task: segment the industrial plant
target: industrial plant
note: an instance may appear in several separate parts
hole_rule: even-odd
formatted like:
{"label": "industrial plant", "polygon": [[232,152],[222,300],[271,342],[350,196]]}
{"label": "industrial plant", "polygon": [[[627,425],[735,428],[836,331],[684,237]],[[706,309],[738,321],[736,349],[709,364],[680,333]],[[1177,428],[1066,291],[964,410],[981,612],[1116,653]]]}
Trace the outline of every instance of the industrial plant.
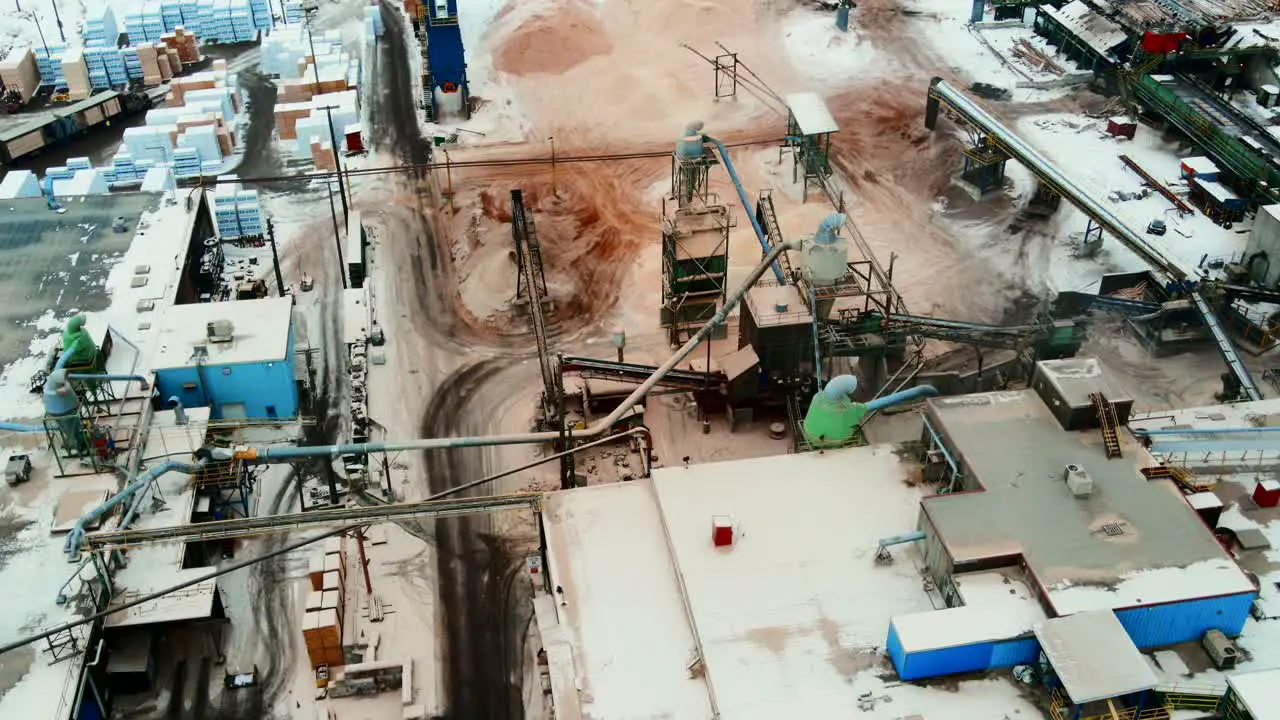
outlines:
{"label": "industrial plant", "polygon": [[1280,392],[1280,84],[1280,8],[1254,0],[1082,0],[655,2],[111,0],[96,7],[35,0],[1,11],[0,58],[0,468],[0,717],[60,720],[818,718],[897,720],[1276,720],[1280,714]]}

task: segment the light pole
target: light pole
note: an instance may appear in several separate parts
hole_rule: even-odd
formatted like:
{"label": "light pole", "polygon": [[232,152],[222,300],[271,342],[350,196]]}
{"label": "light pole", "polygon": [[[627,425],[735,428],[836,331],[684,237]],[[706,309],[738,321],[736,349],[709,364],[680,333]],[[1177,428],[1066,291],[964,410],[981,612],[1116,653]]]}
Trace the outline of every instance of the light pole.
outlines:
{"label": "light pole", "polygon": [[[343,211],[344,222],[348,221],[349,211],[346,196],[346,192],[340,160],[340,146],[337,140],[332,121],[331,112],[332,107],[326,105],[325,109],[331,138],[331,144],[338,181],[341,204]],[[315,82],[315,94],[320,94],[320,80],[318,72],[318,63],[315,52],[313,35],[311,27],[311,20],[314,14],[318,12],[318,7],[306,10],[306,27],[311,54],[313,71]]]}
{"label": "light pole", "polygon": [[58,4],[57,0],[51,0],[51,4],[55,17],[56,23],[62,42],[65,43],[66,39],[61,19],[58,10]]}
{"label": "light pole", "polygon": [[42,28],[34,10],[23,12],[22,16],[30,20],[36,28],[37,30],[47,57],[49,57],[50,53]]}

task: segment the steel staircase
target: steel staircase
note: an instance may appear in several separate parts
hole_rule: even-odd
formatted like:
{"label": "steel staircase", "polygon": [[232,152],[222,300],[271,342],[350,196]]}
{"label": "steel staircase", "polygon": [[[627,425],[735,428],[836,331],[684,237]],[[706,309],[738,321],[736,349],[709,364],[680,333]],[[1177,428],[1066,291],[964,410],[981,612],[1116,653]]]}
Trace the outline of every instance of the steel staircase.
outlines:
{"label": "steel staircase", "polygon": [[1090,393],[1090,398],[1093,404],[1100,425],[1108,459],[1118,458],[1122,456],[1118,432],[1119,425],[1113,404],[1100,392]]}

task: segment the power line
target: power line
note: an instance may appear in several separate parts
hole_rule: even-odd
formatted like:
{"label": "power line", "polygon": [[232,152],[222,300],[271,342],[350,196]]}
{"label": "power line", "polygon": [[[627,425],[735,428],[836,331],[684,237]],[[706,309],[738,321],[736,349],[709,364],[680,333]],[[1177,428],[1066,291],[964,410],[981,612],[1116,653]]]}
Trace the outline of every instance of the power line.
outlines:
{"label": "power line", "polygon": [[347,532],[350,528],[344,527],[334,530],[328,531],[304,540],[289,544],[275,550],[226,566],[215,571],[159,591],[153,592],[117,606],[109,607],[92,615],[62,624],[25,638],[0,646],[0,655],[29,644],[69,630],[85,624],[95,622],[106,617],[154,600],[187,587],[193,586],[252,565],[293,551],[321,540]]}
{"label": "power line", "polygon": [[[482,160],[467,160],[452,162],[432,162],[420,164],[407,164],[357,169],[348,168],[345,172],[346,177],[421,172],[428,172],[443,168],[512,167],[534,165],[549,165],[553,162],[549,155],[543,157],[501,158]],[[334,170],[290,175],[226,178],[205,178],[204,184],[289,182],[333,179],[337,174]],[[669,149],[628,153],[619,153],[592,155],[564,156],[557,154],[554,164],[597,162],[625,160],[663,158],[671,156]],[[743,147],[781,143],[785,138],[778,137],[761,140],[752,140],[733,143],[726,143],[726,147]]]}

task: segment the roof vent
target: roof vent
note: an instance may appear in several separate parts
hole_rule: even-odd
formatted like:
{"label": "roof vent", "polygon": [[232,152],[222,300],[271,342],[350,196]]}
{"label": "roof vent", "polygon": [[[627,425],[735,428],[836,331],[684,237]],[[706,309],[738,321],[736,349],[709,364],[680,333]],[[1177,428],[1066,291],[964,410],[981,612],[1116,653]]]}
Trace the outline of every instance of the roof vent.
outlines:
{"label": "roof vent", "polygon": [[788,310],[788,303],[784,302],[776,302],[774,308],[777,313],[786,313]]}
{"label": "roof vent", "polygon": [[1125,532],[1122,524],[1113,522],[1103,524],[1101,527],[1105,535],[1112,537],[1120,536],[1125,534]]}
{"label": "roof vent", "polygon": [[217,320],[207,323],[207,337],[208,341],[214,343],[225,342],[229,342],[233,340],[233,323],[229,320]]}
{"label": "roof vent", "polygon": [[1080,466],[1076,464],[1067,464],[1064,469],[1064,479],[1073,496],[1080,498],[1088,497],[1092,494],[1093,486],[1093,481],[1087,472]]}

